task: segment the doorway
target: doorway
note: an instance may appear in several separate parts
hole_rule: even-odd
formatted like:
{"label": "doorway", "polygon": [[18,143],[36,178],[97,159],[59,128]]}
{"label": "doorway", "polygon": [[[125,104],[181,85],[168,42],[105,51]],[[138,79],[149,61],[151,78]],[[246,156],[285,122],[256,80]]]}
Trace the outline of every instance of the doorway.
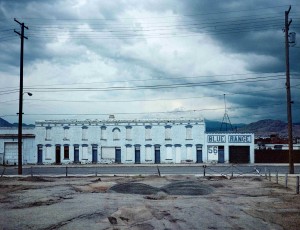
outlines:
{"label": "doorway", "polygon": [[97,163],[98,161],[98,159],[97,154],[98,156],[97,146],[96,145],[92,147],[92,163]]}
{"label": "doorway", "polygon": [[37,149],[38,148],[37,160],[37,164],[42,164],[43,162],[42,156],[43,148],[41,145],[38,145]]}
{"label": "doorway", "polygon": [[115,163],[119,163],[120,165],[121,161],[121,148],[116,148],[115,151]]}
{"label": "doorway", "polygon": [[160,164],[160,148],[161,147],[157,146],[155,148],[155,162],[156,164]]}
{"label": "doorway", "polygon": [[74,163],[79,163],[79,145],[75,145],[74,148]]}
{"label": "doorway", "polygon": [[224,155],[224,146],[218,146],[218,163],[224,163],[225,162]]}
{"label": "doorway", "polygon": [[55,160],[56,164],[61,164],[61,147],[62,146],[58,145],[56,147],[56,162]]}
{"label": "doorway", "polygon": [[197,146],[196,149],[196,163],[203,163],[202,154],[202,146]]}
{"label": "doorway", "polygon": [[141,163],[140,160],[140,147],[136,146],[135,149],[135,164],[140,164]]}

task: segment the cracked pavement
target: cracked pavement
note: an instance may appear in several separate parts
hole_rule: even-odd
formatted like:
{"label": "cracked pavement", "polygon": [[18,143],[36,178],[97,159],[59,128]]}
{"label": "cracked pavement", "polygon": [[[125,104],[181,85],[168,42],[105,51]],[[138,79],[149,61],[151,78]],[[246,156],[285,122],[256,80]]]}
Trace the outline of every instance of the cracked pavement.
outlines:
{"label": "cracked pavement", "polygon": [[[0,177],[0,229],[137,229],[145,230],[156,229],[297,229],[300,224],[300,200],[293,190],[287,189],[282,186],[266,180],[261,177],[237,177],[230,179],[223,177],[168,176],[104,177],[53,177],[49,178],[33,177],[22,178],[12,177]],[[111,188],[122,188],[119,192]],[[140,193],[134,191],[140,189]]]}

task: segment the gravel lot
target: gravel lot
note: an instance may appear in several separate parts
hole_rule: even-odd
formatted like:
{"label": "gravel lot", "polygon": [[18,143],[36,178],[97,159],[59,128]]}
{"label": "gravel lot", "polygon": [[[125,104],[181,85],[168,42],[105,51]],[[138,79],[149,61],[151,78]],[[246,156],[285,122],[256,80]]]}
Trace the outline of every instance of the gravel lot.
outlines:
{"label": "gravel lot", "polygon": [[138,177],[52,177],[26,177],[22,178],[6,177],[0,178],[0,229],[7,229],[139,229],[144,230],[159,229],[299,229],[300,223],[300,196],[295,194],[295,190],[285,188],[281,185],[267,180],[262,177],[238,177],[230,179],[222,177],[166,176],[162,177],[154,176]]}

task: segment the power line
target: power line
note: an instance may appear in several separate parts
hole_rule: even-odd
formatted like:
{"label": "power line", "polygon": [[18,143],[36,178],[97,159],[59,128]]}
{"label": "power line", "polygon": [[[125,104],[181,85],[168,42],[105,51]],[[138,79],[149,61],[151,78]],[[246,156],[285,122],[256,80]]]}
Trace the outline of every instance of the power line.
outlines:
{"label": "power line", "polygon": [[[220,94],[218,95],[205,96],[197,97],[178,97],[166,98],[146,99],[124,100],[71,100],[51,99],[29,99],[25,100],[28,101],[57,102],[76,103],[111,103],[116,102],[114,103],[134,102],[138,102],[142,101],[146,102],[159,101],[164,101],[181,100],[198,99],[205,98],[209,98],[220,97],[224,94]],[[280,87],[276,88],[272,88],[267,90],[265,89],[261,90],[249,91],[242,93],[226,93],[226,95],[236,95],[253,96],[257,96],[255,95],[251,95],[248,93],[264,92],[276,90],[280,89],[284,89],[284,87]],[[5,103],[10,102],[17,101],[16,98],[15,100],[1,101],[0,102],[1,103]]]}
{"label": "power line", "polygon": [[129,90],[160,89],[174,88],[191,87],[195,87],[213,85],[220,85],[227,84],[242,83],[261,82],[273,80],[278,80],[278,78],[283,78],[285,77],[281,75],[279,76],[268,77],[261,79],[260,77],[256,77],[241,79],[230,80],[220,81],[216,81],[196,83],[171,84],[159,85],[138,86],[122,87],[106,87],[98,88],[86,87],[87,88],[80,87],[76,88],[54,87],[47,87],[41,88],[27,87],[24,89],[29,90],[36,92],[67,92],[88,91],[116,91]]}
{"label": "power line", "polygon": [[[189,14],[177,15],[169,16],[153,17],[125,18],[118,18],[119,20],[134,19],[141,19],[166,18],[183,17],[181,16],[187,17],[205,15],[203,16],[211,15],[215,15],[232,13],[236,13],[253,11],[257,12],[257,11],[269,9],[282,8],[289,6],[290,5],[277,5],[279,6],[274,6],[264,7],[249,9],[240,10],[226,11],[221,11],[205,13]],[[52,20],[50,21],[57,20],[64,20],[68,21],[73,20],[77,20],[79,19],[71,18],[43,18],[45,20]],[[114,18],[104,18],[106,19],[98,18],[86,18],[80,20],[117,20]],[[21,17],[21,19],[32,20],[40,20],[41,18],[25,17]]]}
{"label": "power line", "polygon": [[[74,88],[68,87],[70,88],[62,87],[24,87],[24,89],[29,90],[35,92],[64,92],[93,91],[113,91],[136,90],[143,90],[150,89],[148,90],[165,89],[177,88],[190,87],[197,87],[213,85],[234,84],[241,84],[245,83],[258,82],[262,82],[276,80],[285,76],[281,75],[276,75],[274,76],[269,76],[262,79],[259,77],[255,77],[239,79],[229,80],[220,81],[220,80],[217,81],[194,83],[168,84],[161,85],[135,86],[124,87],[119,86],[111,87],[80,87]],[[17,90],[0,90],[0,95],[12,94],[18,92]]]}
{"label": "power line", "polygon": [[[221,77],[245,76],[250,75],[264,75],[264,77],[272,77],[283,76],[284,73],[280,72],[271,72],[267,73],[240,73],[226,74],[206,75],[202,75],[191,77],[175,77],[169,78],[171,77],[155,78],[138,79],[130,80],[126,80],[120,81],[122,80],[108,81],[98,81],[94,82],[78,83],[65,83],[63,84],[64,86],[71,85],[80,85],[93,84],[93,85],[98,83],[101,84],[118,83],[122,83],[127,82],[125,83],[136,82],[159,81],[165,81],[169,80],[174,81],[190,79],[208,78]],[[45,84],[43,85],[29,85],[26,87],[38,87],[45,86]],[[61,86],[62,84],[46,84],[46,86]],[[14,90],[12,89],[17,89],[19,88],[11,87],[7,87],[3,88],[0,88],[0,90],[3,89],[9,89]],[[275,74],[276,75],[271,75],[271,74]],[[122,78],[124,77],[120,77],[118,78]]]}
{"label": "power line", "polygon": [[[45,114],[39,113],[33,114],[35,113],[29,114],[31,113],[26,114],[26,116],[76,116],[91,116],[115,114],[116,115],[128,115],[147,114],[173,113],[192,112],[210,111],[225,110],[223,109],[225,108],[222,107],[218,108],[198,109],[183,110],[185,111],[180,110],[172,111],[165,111],[145,112],[121,112],[101,113],[80,113],[82,114],[74,113],[51,113]],[[261,108],[277,106],[282,105],[282,103],[273,103],[275,104],[261,105],[248,106],[244,107],[243,106],[235,107],[228,107],[228,109],[232,109],[237,110],[235,109],[252,108]],[[16,115],[1,115],[0,117],[14,116]]]}

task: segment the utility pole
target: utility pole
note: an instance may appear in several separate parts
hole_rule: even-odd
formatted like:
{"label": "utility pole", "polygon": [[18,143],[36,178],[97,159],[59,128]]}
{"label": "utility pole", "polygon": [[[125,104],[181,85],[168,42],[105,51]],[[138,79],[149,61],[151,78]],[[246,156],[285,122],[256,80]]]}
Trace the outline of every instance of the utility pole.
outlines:
{"label": "utility pole", "polygon": [[288,134],[289,154],[289,172],[290,174],[294,174],[294,164],[293,149],[293,145],[292,124],[292,113],[291,106],[292,102],[291,99],[290,80],[290,76],[289,55],[289,27],[293,20],[289,20],[289,13],[291,9],[291,5],[288,10],[289,11],[285,11],[285,45],[286,65],[286,82],[287,102],[287,109],[288,129]]}
{"label": "utility pole", "polygon": [[24,38],[27,39],[29,39],[25,36],[24,35],[24,28],[28,29],[28,27],[24,25],[25,24],[18,21],[18,20],[14,18],[14,21],[18,23],[21,27],[21,33],[20,33],[15,30],[13,31],[16,33],[20,36],[21,40],[20,60],[20,80],[19,99],[19,110],[18,117],[19,115],[18,126],[18,174],[21,175],[22,175],[22,163],[23,165],[22,156],[22,125],[23,105],[23,60],[24,42]]}

